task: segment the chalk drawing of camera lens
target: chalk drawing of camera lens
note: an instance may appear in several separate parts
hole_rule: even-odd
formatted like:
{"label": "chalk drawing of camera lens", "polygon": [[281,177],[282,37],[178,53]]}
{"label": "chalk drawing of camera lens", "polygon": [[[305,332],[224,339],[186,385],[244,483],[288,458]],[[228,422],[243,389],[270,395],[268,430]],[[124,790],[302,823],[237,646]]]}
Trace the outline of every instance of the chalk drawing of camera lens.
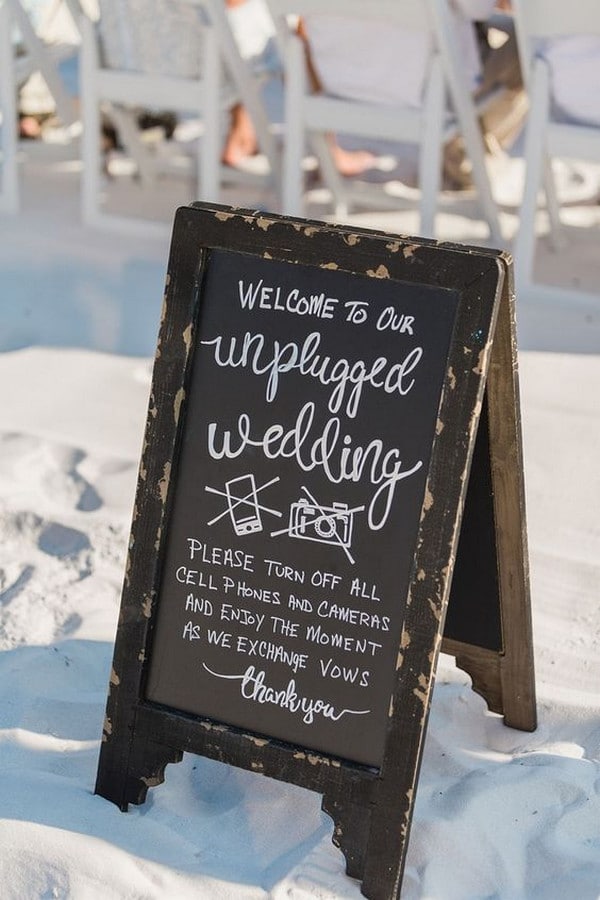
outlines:
{"label": "chalk drawing of camera lens", "polygon": [[349,509],[348,505],[343,503],[334,503],[330,506],[321,506],[310,503],[303,498],[290,506],[290,516],[289,533],[292,537],[348,547],[350,546],[353,521],[353,514]]}

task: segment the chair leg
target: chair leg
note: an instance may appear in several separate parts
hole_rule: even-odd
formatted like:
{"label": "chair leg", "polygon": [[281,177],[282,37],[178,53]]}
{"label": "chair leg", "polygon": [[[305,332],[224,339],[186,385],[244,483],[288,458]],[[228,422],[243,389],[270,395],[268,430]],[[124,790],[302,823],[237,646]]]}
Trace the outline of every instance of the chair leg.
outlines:
{"label": "chair leg", "polygon": [[344,178],[340,174],[331,153],[326,136],[321,132],[313,132],[310,137],[310,142],[313,147],[319,163],[323,180],[332,192],[334,200],[334,214],[338,221],[347,219],[349,212],[349,205],[348,198],[344,183]]}
{"label": "chair leg", "polygon": [[547,157],[545,161],[544,182],[544,191],[546,199],[546,206],[549,219],[549,225],[550,229],[549,233],[550,241],[554,250],[558,252],[564,245],[564,237],[562,232],[560,216],[560,209],[551,161]]}
{"label": "chair leg", "polygon": [[70,125],[76,120],[75,105],[65,89],[57,68],[49,57],[43,42],[36,33],[26,12],[20,3],[7,0],[12,15],[21,33],[28,51],[37,69],[41,72],[55,102],[56,110],[64,125]]}
{"label": "chair leg", "polygon": [[484,218],[488,225],[491,241],[497,246],[502,246],[503,242],[497,207],[492,192],[485,161],[485,151],[481,131],[469,88],[461,72],[461,51],[455,36],[455,30],[450,5],[443,0],[434,0],[432,6],[437,34],[437,41],[453,106],[459,122],[461,131],[472,166],[472,174],[477,192],[477,197]]}
{"label": "chair leg", "polygon": [[525,146],[525,172],[523,196],[520,211],[520,222],[515,241],[515,271],[517,283],[525,287],[533,282],[536,239],[536,215],[538,194],[549,164],[544,151],[544,134],[549,112],[549,80],[547,67],[542,60],[537,60],[532,73],[530,114],[527,126]]}
{"label": "chair leg", "polygon": [[305,147],[305,133],[303,117],[303,97],[307,87],[305,67],[304,48],[299,38],[291,36],[289,42],[285,70],[285,143],[283,159],[282,212],[287,215],[300,216],[303,212],[303,173],[302,164]]}
{"label": "chair leg", "polygon": [[440,58],[436,55],[433,61],[423,110],[424,124],[419,152],[419,181],[421,194],[420,207],[420,226],[421,234],[426,237],[433,237],[435,233],[435,217],[441,179],[442,153],[442,130],[445,106],[445,92],[443,71]]}
{"label": "chair leg", "polygon": [[146,186],[151,186],[155,183],[157,175],[156,161],[147,146],[145,146],[141,138],[141,134],[134,111],[123,106],[110,103],[110,115],[113,119],[120,138],[124,146],[136,165],[141,182]]}
{"label": "chair leg", "polygon": [[96,80],[96,71],[98,63],[95,41],[94,27],[91,21],[84,19],[82,23],[82,40],[80,60],[80,88],[82,127],[81,147],[82,159],[81,192],[81,210],[84,223],[93,224],[97,221],[100,211],[101,169],[101,155],[100,151],[101,129],[99,102]]}
{"label": "chair leg", "polygon": [[503,238],[499,222],[498,211],[491,189],[489,178],[486,167],[482,136],[477,126],[469,147],[469,155],[471,159],[473,180],[476,187],[478,200],[485,220],[488,224],[491,241],[498,247],[503,246]]}
{"label": "chair leg", "polygon": [[203,53],[203,79],[206,85],[206,95],[204,100],[203,115],[204,131],[202,139],[199,143],[198,176],[198,192],[205,201],[219,201],[221,140],[220,95],[221,83],[221,60],[215,35],[207,28],[204,36]]}

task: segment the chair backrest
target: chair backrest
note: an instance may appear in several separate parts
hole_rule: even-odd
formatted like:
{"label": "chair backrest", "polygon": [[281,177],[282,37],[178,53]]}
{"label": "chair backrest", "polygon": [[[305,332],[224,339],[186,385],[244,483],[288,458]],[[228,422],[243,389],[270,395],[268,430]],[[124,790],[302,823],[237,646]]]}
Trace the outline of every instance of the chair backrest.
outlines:
{"label": "chair backrest", "polygon": [[201,72],[200,51],[202,44],[202,9],[183,0],[99,0],[100,17],[98,26],[101,46],[102,61],[108,68],[157,75],[197,78]]}
{"label": "chair backrest", "polygon": [[[300,16],[307,21],[314,17],[315,21],[326,22],[335,29],[336,20],[343,29],[354,20],[364,20],[364,24],[383,25],[402,28],[403,32],[415,31],[431,35],[433,25],[430,6],[428,0],[403,0],[399,3],[395,0],[371,0],[367,3],[362,0],[266,0],[275,21],[276,31],[282,56],[285,52],[285,45],[289,22]],[[366,53],[372,53],[377,50],[365,40]]]}
{"label": "chair backrest", "polygon": [[579,35],[591,35],[600,36],[600,3],[596,0],[513,0],[518,48],[525,85],[529,85],[532,62],[542,42],[549,39]]}
{"label": "chair backrest", "polygon": [[[303,19],[309,42],[313,67],[325,93],[357,100],[384,104],[397,103],[398,93],[407,98],[407,105],[418,107],[422,104],[425,79],[434,48],[433,27],[429,0],[407,0],[401,3],[379,0],[364,3],[359,0],[323,0],[319,3],[314,0],[268,0],[278,26],[277,31],[283,55],[286,22],[294,12]],[[402,58],[410,52],[413,64],[408,70]]]}
{"label": "chair backrest", "polygon": [[[295,15],[306,17],[338,17],[346,22],[353,19],[384,23],[401,28],[403,32],[410,31],[424,33],[430,38],[432,51],[437,50],[443,58],[445,75],[451,91],[467,95],[470,90],[459,43],[455,38],[455,14],[448,0],[368,0],[271,0],[266,0],[273,15],[282,46],[286,35],[285,20]],[[365,45],[365,52],[377,54],[377,48]]]}
{"label": "chair backrest", "polygon": [[513,0],[513,4],[517,18],[517,25],[523,27],[530,38],[548,38],[564,35],[587,34],[595,34],[600,35],[600,3],[596,0]]}
{"label": "chair backrest", "polygon": [[275,17],[299,14],[304,16],[324,14],[350,18],[380,19],[398,22],[408,29],[421,29],[431,25],[431,16],[428,3],[421,0],[407,0],[400,3],[396,0],[339,0],[269,0],[269,6]]}

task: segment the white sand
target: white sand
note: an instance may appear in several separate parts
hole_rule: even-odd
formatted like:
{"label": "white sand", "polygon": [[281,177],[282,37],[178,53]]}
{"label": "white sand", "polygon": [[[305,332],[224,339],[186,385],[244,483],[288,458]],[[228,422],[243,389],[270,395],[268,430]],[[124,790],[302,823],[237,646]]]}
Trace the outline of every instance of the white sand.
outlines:
{"label": "white sand", "polygon": [[[193,756],[167,769],[165,784],[150,791],[146,804],[124,815],[93,792],[131,510],[167,256],[167,240],[144,241],[105,235],[81,228],[77,212],[77,172],[72,163],[33,148],[27,162],[23,213],[0,219],[0,631],[0,896],[5,900],[72,898],[79,900],[272,897],[276,900],[359,898],[359,886],[345,876],[343,856],[331,845],[331,825],[316,794]],[[598,315],[571,307],[543,311],[519,299],[521,383],[540,728],[532,735],[506,728],[471,690],[468,677],[446,656],[440,662],[418,792],[404,884],[406,898],[529,900],[600,898],[600,526],[598,522],[600,427],[600,329]],[[445,238],[469,238],[474,228],[468,219],[447,217]],[[411,218],[385,216],[368,222],[408,232]],[[598,267],[592,254],[585,271],[597,284]]]}

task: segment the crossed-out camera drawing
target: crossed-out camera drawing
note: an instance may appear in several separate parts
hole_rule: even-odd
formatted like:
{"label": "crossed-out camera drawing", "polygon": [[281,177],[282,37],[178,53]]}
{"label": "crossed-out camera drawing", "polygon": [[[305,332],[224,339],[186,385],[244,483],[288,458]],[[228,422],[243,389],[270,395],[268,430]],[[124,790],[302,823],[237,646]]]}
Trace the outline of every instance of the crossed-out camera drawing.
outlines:
{"label": "crossed-out camera drawing", "polygon": [[330,506],[320,505],[306,487],[302,485],[302,489],[307,496],[291,504],[288,527],[271,533],[271,538],[284,534],[295,538],[338,546],[345,552],[350,562],[354,565],[354,559],[350,551],[353,525],[355,513],[363,511],[365,507],[361,506],[350,508],[344,503],[334,503]]}
{"label": "crossed-out camera drawing", "polygon": [[[337,546],[343,549],[352,565],[355,561],[350,551],[354,518],[354,514],[364,510],[364,506],[349,508],[346,503],[335,502],[330,506],[321,505],[306,487],[302,485],[302,490],[306,495],[290,505],[288,527],[271,533],[271,538],[285,534],[289,537]],[[211,526],[229,514],[235,535],[240,536],[257,533],[263,530],[261,511],[282,518],[282,512],[259,503],[258,494],[280,480],[278,476],[257,487],[254,475],[251,473],[228,480],[225,484],[225,491],[205,485],[205,491],[224,497],[227,502],[224,510],[206,523]]]}

